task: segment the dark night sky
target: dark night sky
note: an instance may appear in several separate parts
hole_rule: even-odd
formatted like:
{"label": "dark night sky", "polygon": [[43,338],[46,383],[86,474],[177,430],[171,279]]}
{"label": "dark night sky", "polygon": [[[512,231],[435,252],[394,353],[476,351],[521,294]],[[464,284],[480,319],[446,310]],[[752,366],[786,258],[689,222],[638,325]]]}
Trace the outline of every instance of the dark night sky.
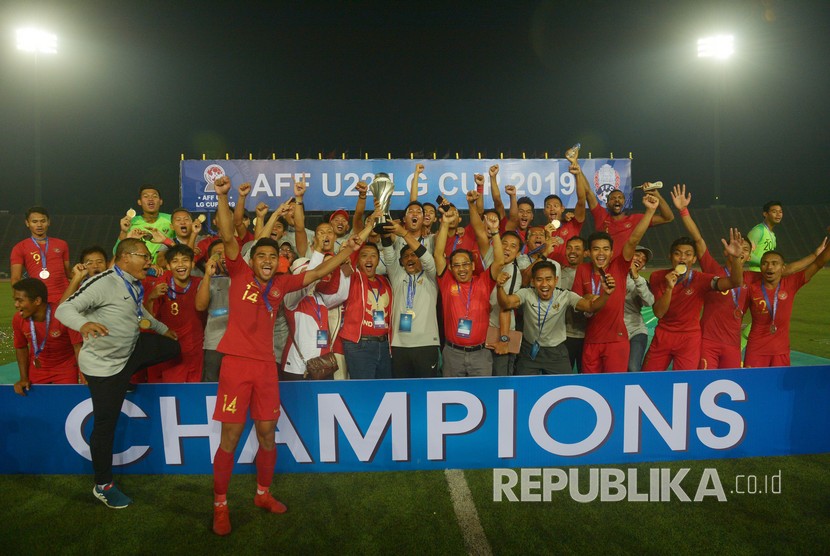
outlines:
{"label": "dark night sky", "polygon": [[[35,68],[32,57],[14,49],[14,28],[33,21],[59,34],[60,54],[38,61],[41,106],[44,197],[54,212],[86,213],[121,212],[143,182],[159,183],[170,208],[177,203],[179,154],[189,158],[235,156],[310,156],[331,151],[407,157],[409,151],[482,153],[557,153],[578,140],[595,156],[634,154],[633,181],[686,182],[693,190],[697,207],[709,204],[712,194],[715,88],[720,80],[724,202],[736,206],[760,205],[770,197],[792,204],[830,203],[828,149],[830,145],[830,38],[830,3],[771,0],[628,2],[606,1],[466,3],[398,3],[166,2],[77,2],[8,2],[0,10],[0,114],[4,132],[0,141],[0,167],[5,175],[0,210],[22,211],[33,202]],[[736,35],[738,54],[722,67],[696,59],[696,38],[727,29]]]}

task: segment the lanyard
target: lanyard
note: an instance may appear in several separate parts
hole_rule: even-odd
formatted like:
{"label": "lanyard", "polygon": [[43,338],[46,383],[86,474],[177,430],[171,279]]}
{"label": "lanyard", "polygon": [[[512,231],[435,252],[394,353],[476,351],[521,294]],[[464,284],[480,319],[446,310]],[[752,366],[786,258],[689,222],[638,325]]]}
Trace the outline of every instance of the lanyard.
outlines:
{"label": "lanyard", "polygon": [[379,298],[382,292],[383,288],[383,284],[381,280],[377,278],[378,286],[377,290],[371,286],[367,277],[367,285],[375,301],[373,308],[373,310],[378,310],[379,302]]}
{"label": "lanyard", "polygon": [[51,320],[51,305],[47,303],[45,333],[42,342],[38,344],[35,328],[34,321],[32,317],[29,318],[30,331],[34,353],[34,358],[37,359],[45,347],[46,341],[49,335],[49,331]]}
{"label": "lanyard", "polygon": [[143,285],[139,280],[137,287],[138,291],[137,295],[133,285],[124,275],[123,271],[116,265],[113,267],[117,273],[124,283],[131,297],[137,305],[137,314],[139,319],[143,318],[142,301],[143,303],[144,290]]}
{"label": "lanyard", "polygon": [[[734,306],[737,310],[739,308],[739,304],[738,299],[741,286],[740,285],[735,288],[729,290],[733,301]],[[727,276],[731,278],[731,274],[728,268],[725,265],[723,268]]]}
{"label": "lanyard", "polygon": [[775,315],[777,311],[777,307],[779,299],[778,296],[781,284],[779,281],[774,294],[775,297],[774,304],[771,304],[768,296],[767,289],[764,284],[761,284],[761,289],[768,308],[770,312],[771,318],[773,325],[775,324]]}
{"label": "lanyard", "polygon": [[[471,297],[473,285],[472,280],[469,283],[468,295],[466,303],[465,318],[469,318],[470,309],[471,303]],[[455,279],[459,292],[462,290],[460,283]]]}
{"label": "lanyard", "polygon": [[177,294],[183,295],[187,294],[192,284],[192,280],[190,280],[186,286],[183,291],[177,291],[175,288],[175,283],[173,278],[171,277],[169,282],[169,286],[167,294],[170,299],[176,299]]}
{"label": "lanyard", "polygon": [[315,306],[316,320],[318,325],[318,329],[323,330],[324,328],[322,321],[322,312],[320,304],[317,298],[317,293],[315,292],[311,297],[314,302]]}
{"label": "lanyard", "polygon": [[422,270],[420,274],[416,278],[412,275],[408,275],[409,280],[407,285],[406,308],[411,309],[413,308],[417,282],[421,277],[425,271]]}
{"label": "lanyard", "polygon": [[541,338],[542,334],[542,330],[547,319],[548,313],[551,307],[552,303],[554,299],[554,295],[552,295],[548,303],[545,313],[544,318],[542,318],[541,313],[541,300],[537,293],[537,323],[539,331],[539,337]]}
{"label": "lanyard", "polygon": [[269,313],[273,313],[273,307],[268,299],[272,286],[274,278],[272,277],[267,283],[263,292],[262,286],[258,280],[255,277],[254,280],[261,292],[262,298]]}
{"label": "lanyard", "polygon": [[42,269],[47,270],[46,256],[48,252],[49,241],[47,236],[45,239],[45,244],[42,250],[40,244],[33,235],[31,239],[40,253],[41,255],[41,261]]}
{"label": "lanyard", "polygon": [[687,287],[688,288],[692,280],[694,271],[690,269],[686,272],[688,272],[687,278],[683,281],[685,282],[685,287]]}
{"label": "lanyard", "polygon": [[457,234],[455,236],[453,245],[452,250],[450,254],[455,251],[458,244],[461,238],[462,237]]}

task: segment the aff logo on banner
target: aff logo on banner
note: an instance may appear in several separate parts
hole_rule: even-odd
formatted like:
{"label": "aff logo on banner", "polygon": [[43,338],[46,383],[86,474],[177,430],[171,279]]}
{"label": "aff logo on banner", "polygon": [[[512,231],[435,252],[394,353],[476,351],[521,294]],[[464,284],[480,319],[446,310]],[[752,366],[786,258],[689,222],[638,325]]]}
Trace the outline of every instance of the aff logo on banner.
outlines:
{"label": "aff logo on banner", "polygon": [[[217,203],[212,181],[227,175],[234,186],[247,182],[252,183],[252,191],[246,201],[246,208],[252,211],[259,202],[264,202],[272,209],[293,195],[293,182],[305,177],[308,187],[305,197],[306,209],[311,211],[353,207],[358,197],[357,185],[359,181],[371,182],[376,172],[388,173],[397,187],[391,202],[391,209],[403,210],[410,200],[409,192],[415,164],[422,161],[426,168],[419,180],[419,201],[434,203],[439,194],[462,209],[466,207],[466,192],[475,188],[474,174],[481,173],[487,176],[484,192],[485,199],[490,196],[488,169],[493,164],[499,164],[498,183],[502,192],[505,185],[516,185],[518,197],[530,197],[537,208],[541,208],[547,195],[558,195],[567,208],[577,204],[576,179],[568,170],[570,164],[565,159],[495,160],[381,160],[189,160],[181,161],[181,203],[184,208],[198,212],[212,212]],[[631,159],[584,159],[579,161],[583,172],[603,204],[609,192],[618,189],[631,198]],[[229,197],[232,203],[236,201],[235,187]],[[509,199],[502,193],[504,205],[509,205]]]}
{"label": "aff logo on banner", "polygon": [[[278,472],[326,472],[473,468],[549,467],[762,456],[830,452],[830,410],[825,402],[830,391],[830,366],[722,371],[702,371],[556,376],[364,381],[325,381],[289,382],[281,385],[282,411],[275,435],[279,451]],[[211,419],[216,401],[216,384],[147,385],[127,396],[116,433],[114,462],[122,473],[211,473],[211,461],[220,440],[220,424]],[[34,385],[26,398],[15,395],[11,386],[0,387],[1,473],[88,473],[91,469],[88,443],[91,426],[91,403],[85,386]],[[258,441],[249,421],[236,455],[237,471],[251,473]]]}

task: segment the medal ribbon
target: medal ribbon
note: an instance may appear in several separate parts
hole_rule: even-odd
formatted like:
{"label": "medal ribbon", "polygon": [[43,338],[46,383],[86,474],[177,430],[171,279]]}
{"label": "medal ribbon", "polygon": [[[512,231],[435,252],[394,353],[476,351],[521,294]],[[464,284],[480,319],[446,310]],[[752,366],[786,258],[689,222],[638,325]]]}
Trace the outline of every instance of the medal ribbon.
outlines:
{"label": "medal ribbon", "polygon": [[[730,290],[729,290],[732,298],[735,309],[739,309],[739,304],[738,299],[741,286],[739,286]],[[727,276],[731,278],[731,274],[728,268],[724,265],[724,270]]]}
{"label": "medal ribbon", "polygon": [[272,287],[274,278],[272,277],[267,283],[263,292],[262,286],[258,280],[255,277],[254,280],[260,290],[265,305],[269,313],[273,313],[273,308],[268,298]]}
{"label": "medal ribbon", "polygon": [[125,276],[122,270],[116,265],[112,266],[124,283],[130,295],[136,304],[137,308],[137,315],[139,320],[144,318],[142,307],[142,305],[144,294],[144,289],[143,285],[139,280],[137,287],[138,291],[137,295],[133,285]]}
{"label": "medal ribbon", "polygon": [[45,245],[42,251],[40,244],[33,235],[30,237],[41,255],[41,262],[42,268],[45,272],[47,269],[46,255],[48,252],[48,245],[49,243],[48,236],[45,240]]}
{"label": "medal ribbon", "polygon": [[49,331],[51,320],[51,305],[47,303],[46,318],[46,324],[44,337],[42,342],[38,344],[33,317],[28,318],[29,321],[31,337],[34,354],[34,358],[37,359],[45,347],[46,342],[49,335]]}
{"label": "medal ribbon", "polygon": [[318,294],[316,292],[311,296],[314,302],[315,306],[316,320],[318,325],[318,329],[323,330],[324,328],[322,322],[322,313],[319,301],[318,302],[317,296]]}
{"label": "medal ribbon", "polygon": [[169,286],[167,294],[170,299],[176,299],[177,294],[183,295],[187,294],[192,284],[192,280],[190,280],[186,286],[183,291],[177,291],[175,288],[175,283],[173,278],[171,277],[169,282]]}
{"label": "medal ribbon", "polygon": [[775,290],[775,297],[774,304],[771,304],[768,296],[767,289],[765,285],[761,284],[761,289],[768,308],[770,312],[772,324],[775,325],[775,315],[777,311],[777,307],[779,299],[778,296],[781,284],[780,280]]}
{"label": "medal ribbon", "polygon": [[595,295],[599,295],[601,291],[602,277],[600,276],[598,281],[594,283],[594,277],[593,272],[591,276],[592,293]]}
{"label": "medal ribbon", "polygon": [[542,335],[542,331],[543,327],[546,322],[549,310],[550,310],[554,298],[553,294],[548,303],[544,317],[542,319],[541,312],[541,301],[537,292],[537,323],[539,330],[539,338],[541,339]]}
{"label": "medal ribbon", "polygon": [[408,275],[409,280],[407,285],[406,308],[408,309],[412,309],[414,304],[414,298],[416,291],[417,280],[419,280],[424,273],[423,269],[417,277],[413,277],[413,275]]}

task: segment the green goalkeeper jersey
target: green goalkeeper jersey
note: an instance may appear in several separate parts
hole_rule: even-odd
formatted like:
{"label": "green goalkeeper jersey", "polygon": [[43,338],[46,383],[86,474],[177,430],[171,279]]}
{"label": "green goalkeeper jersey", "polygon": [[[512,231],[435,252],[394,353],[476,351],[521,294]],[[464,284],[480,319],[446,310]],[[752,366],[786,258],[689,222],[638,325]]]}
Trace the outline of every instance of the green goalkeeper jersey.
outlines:
{"label": "green goalkeeper jersey", "polygon": [[764,221],[751,229],[747,235],[748,238],[755,246],[750,256],[748,269],[752,271],[760,271],[760,261],[764,253],[776,249],[776,237],[773,231],[767,226]]}

